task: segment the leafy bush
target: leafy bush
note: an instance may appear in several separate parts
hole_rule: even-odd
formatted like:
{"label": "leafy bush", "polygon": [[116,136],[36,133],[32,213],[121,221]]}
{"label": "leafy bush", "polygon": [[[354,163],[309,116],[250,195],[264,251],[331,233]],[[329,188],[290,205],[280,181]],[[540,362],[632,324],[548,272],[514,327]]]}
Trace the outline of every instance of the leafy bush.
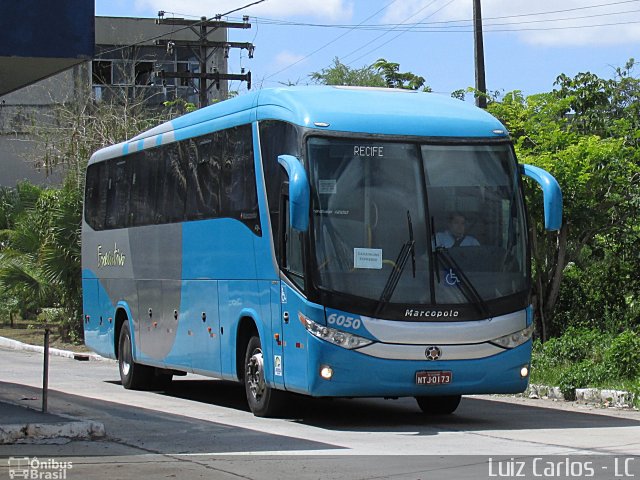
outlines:
{"label": "leafy bush", "polygon": [[560,381],[560,389],[566,399],[575,400],[575,389],[597,386],[602,384],[610,378],[608,365],[588,359],[572,365],[565,371]]}
{"label": "leafy bush", "polygon": [[[637,395],[640,391],[640,335],[632,330],[627,330],[617,335],[602,332],[598,330],[581,327],[569,327],[563,336],[551,339],[543,344],[538,340],[534,341],[532,360],[532,382],[559,386],[566,399],[575,399],[575,389],[592,387],[601,388],[615,388],[630,391]],[[640,404],[640,397],[636,396],[636,403]]]}
{"label": "leafy bush", "polygon": [[628,379],[633,379],[640,376],[640,335],[632,331],[628,330],[622,333],[615,338],[606,352],[606,363],[618,376]]}
{"label": "leafy bush", "polygon": [[602,361],[606,347],[611,341],[611,336],[604,333],[596,329],[590,329],[582,327],[569,327],[562,336],[546,343],[551,343],[547,348],[558,356],[558,362],[579,362],[590,359],[596,361]]}

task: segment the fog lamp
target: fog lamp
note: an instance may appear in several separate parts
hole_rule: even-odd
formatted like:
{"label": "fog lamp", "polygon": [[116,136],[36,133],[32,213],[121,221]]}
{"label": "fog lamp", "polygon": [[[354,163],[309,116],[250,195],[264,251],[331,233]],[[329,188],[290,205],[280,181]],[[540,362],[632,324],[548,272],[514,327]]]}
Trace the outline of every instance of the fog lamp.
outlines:
{"label": "fog lamp", "polygon": [[332,379],[333,374],[333,370],[331,367],[327,366],[323,366],[320,370],[320,375],[323,379],[328,380]]}
{"label": "fog lamp", "polygon": [[528,365],[526,365],[522,367],[520,371],[520,374],[522,378],[526,378],[529,374],[529,369]]}

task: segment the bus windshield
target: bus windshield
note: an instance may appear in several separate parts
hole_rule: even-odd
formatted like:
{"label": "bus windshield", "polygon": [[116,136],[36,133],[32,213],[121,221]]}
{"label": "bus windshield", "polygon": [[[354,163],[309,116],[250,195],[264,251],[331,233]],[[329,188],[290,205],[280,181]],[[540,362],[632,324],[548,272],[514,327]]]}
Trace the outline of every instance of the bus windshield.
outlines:
{"label": "bus windshield", "polygon": [[528,269],[522,199],[518,187],[517,165],[509,143],[421,144],[320,138],[314,137],[308,140],[308,157],[312,189],[312,198],[314,283],[320,290],[354,297],[353,301],[367,304],[369,310],[378,311],[381,303],[416,305],[456,305],[488,302],[528,290]]}

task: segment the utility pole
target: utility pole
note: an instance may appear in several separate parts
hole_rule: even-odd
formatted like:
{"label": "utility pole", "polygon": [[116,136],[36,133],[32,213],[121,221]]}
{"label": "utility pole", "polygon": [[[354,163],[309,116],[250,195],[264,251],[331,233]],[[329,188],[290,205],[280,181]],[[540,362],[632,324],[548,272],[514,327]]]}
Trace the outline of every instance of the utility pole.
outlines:
{"label": "utility pole", "polygon": [[483,42],[481,4],[481,0],[473,0],[474,35],[474,47],[475,69],[475,89],[480,93],[476,95],[476,105],[481,108],[485,109],[487,108],[485,71]]}
{"label": "utility pole", "polygon": [[[219,28],[236,28],[247,29],[252,27],[247,16],[243,17],[243,22],[230,22],[222,21],[220,16],[216,16],[214,20],[209,20],[205,17],[195,21],[178,18],[171,18],[165,19],[161,17],[156,20],[156,24],[185,26],[190,28],[199,38],[195,41],[171,40],[156,40],[155,44],[169,48],[180,47],[189,47],[198,60],[200,72],[168,72],[162,71],[158,72],[158,77],[163,79],[167,78],[178,79],[199,79],[199,107],[208,106],[208,90],[214,85],[219,89],[221,80],[233,80],[246,81],[249,90],[251,87],[251,72],[244,73],[244,68],[241,74],[234,74],[220,73],[215,67],[212,72],[207,72],[207,65],[213,54],[218,49],[223,49],[224,58],[228,58],[230,48],[239,48],[248,50],[249,58],[253,58],[254,45],[250,43],[228,42],[216,42],[208,40],[208,35]],[[212,85],[208,85],[208,81],[213,81]]]}

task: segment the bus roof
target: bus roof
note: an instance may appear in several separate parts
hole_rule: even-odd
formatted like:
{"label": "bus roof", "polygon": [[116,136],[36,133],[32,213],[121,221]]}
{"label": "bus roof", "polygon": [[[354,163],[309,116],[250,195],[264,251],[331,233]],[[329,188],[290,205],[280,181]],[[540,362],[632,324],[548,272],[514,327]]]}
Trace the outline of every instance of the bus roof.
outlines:
{"label": "bus roof", "polygon": [[259,90],[218,103],[177,118],[145,132],[128,141],[98,151],[92,157],[90,163],[160,145],[259,120],[282,120],[301,126],[322,131],[409,136],[486,138],[507,137],[506,128],[490,114],[463,101],[436,94],[406,90],[379,88],[328,86],[306,86],[302,87],[287,87]]}

